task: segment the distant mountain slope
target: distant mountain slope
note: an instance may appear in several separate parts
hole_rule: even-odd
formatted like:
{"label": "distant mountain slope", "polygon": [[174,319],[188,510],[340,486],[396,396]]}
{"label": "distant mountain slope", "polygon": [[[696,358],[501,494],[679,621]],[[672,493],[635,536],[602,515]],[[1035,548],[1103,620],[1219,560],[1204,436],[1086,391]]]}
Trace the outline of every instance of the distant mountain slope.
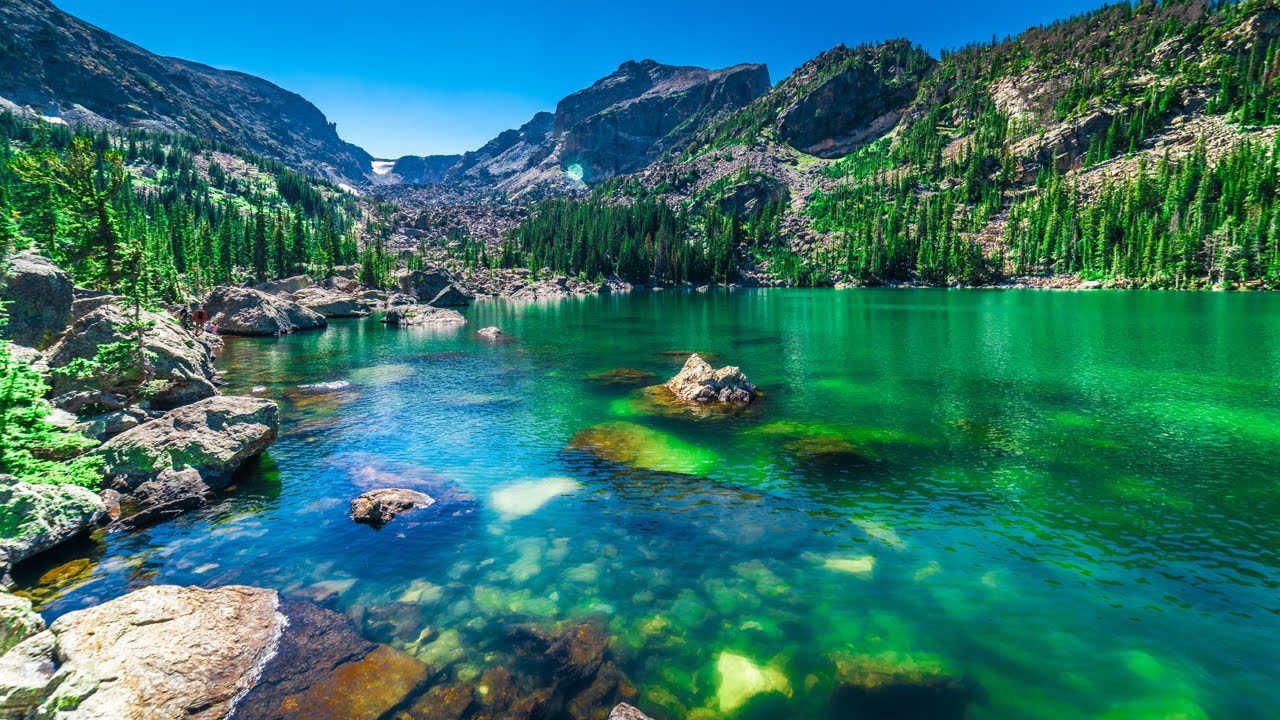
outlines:
{"label": "distant mountain slope", "polygon": [[[480,149],[467,153],[444,174],[443,182],[506,192],[513,196],[581,189],[612,177],[641,170],[671,148],[675,147],[716,117],[749,104],[770,89],[768,71],[764,65],[740,65],[720,70],[671,66],[647,60],[622,64],[617,71],[560,101],[554,113],[539,113],[521,128],[506,131]],[[396,167],[415,168],[433,164],[437,158],[401,158]],[[400,176],[408,183],[415,177],[431,177],[408,171]]]}
{"label": "distant mountain slope", "polygon": [[63,116],[68,122],[98,124],[106,122],[189,133],[226,142],[286,162],[295,168],[333,179],[357,182],[370,173],[372,157],[359,147],[343,141],[319,109],[300,96],[254,76],[212,68],[196,63],[157,55],[62,12],[46,0],[3,0],[0,4],[0,98],[46,115]]}

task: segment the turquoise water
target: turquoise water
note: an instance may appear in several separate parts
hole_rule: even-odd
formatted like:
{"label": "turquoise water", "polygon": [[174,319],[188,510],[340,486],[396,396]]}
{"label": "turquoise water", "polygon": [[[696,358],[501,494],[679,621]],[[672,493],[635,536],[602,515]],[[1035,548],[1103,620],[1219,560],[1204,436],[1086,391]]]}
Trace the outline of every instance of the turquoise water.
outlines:
{"label": "turquoise water", "polygon": [[[233,394],[261,386],[282,405],[281,440],[216,505],[165,525],[73,549],[19,577],[53,617],[151,583],[264,585],[359,616],[369,607],[410,608],[411,627],[371,639],[397,644],[457,678],[471,678],[503,651],[502,629],[514,622],[604,621],[644,709],[659,718],[759,716],[828,717],[832,690],[856,668],[874,667],[901,678],[942,673],[974,687],[970,718],[1268,718],[1280,708],[1280,380],[1280,297],[1272,295],[934,290],[769,291],[699,294],[672,291],[527,304],[490,301],[470,307],[465,330],[394,330],[370,320],[336,321],[327,331],[266,340],[230,339],[221,361]],[[738,364],[766,394],[744,414],[702,416],[651,401],[639,385],[610,384],[593,375],[625,367],[669,378],[692,350],[711,354],[714,364]],[[346,518],[348,500],[366,489],[417,486],[442,499],[440,506],[374,530]],[[755,673],[773,693],[739,708],[723,671]],[[499,325],[512,339],[494,344],[473,331]],[[338,392],[307,392],[298,385],[349,380]],[[418,626],[436,628],[437,640],[419,643]]]}

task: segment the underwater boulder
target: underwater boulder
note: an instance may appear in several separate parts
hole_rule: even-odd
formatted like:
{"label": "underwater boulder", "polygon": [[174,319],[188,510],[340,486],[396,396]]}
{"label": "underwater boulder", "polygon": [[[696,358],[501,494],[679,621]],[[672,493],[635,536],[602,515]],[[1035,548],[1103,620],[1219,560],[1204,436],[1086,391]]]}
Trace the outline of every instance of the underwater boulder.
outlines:
{"label": "underwater boulder", "polygon": [[569,449],[586,452],[606,462],[638,469],[701,476],[719,464],[719,456],[712,451],[697,447],[668,434],[635,423],[616,421],[596,425],[578,432],[569,443]]}
{"label": "underwater boulder", "polygon": [[778,693],[789,698],[792,694],[790,682],[780,670],[771,666],[762,666],[743,656],[728,652],[721,652],[716,663],[718,682],[716,695],[720,712],[727,715],[741,708],[758,695]]}
{"label": "underwater boulder", "polygon": [[627,386],[641,386],[653,381],[658,377],[655,373],[631,368],[619,368],[587,375],[585,379],[587,382],[602,385]]}
{"label": "underwater boulder", "polygon": [[969,704],[977,697],[978,689],[972,681],[958,674],[942,659],[932,655],[886,652],[873,655],[836,654],[831,656],[839,683],[830,698],[829,717],[833,719],[855,717],[871,720],[964,720]]}

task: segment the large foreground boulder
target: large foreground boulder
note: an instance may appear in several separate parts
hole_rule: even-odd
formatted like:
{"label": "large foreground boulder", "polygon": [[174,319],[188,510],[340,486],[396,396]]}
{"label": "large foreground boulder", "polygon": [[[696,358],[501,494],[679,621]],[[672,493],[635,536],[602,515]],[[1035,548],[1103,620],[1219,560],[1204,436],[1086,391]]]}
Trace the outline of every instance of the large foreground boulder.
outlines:
{"label": "large foreground boulder", "polygon": [[678,398],[687,402],[694,402],[705,405],[717,403],[736,406],[744,406],[750,403],[755,396],[756,388],[737,367],[731,366],[715,369],[697,354],[693,354],[688,359],[679,373],[666,383],[666,387]]}
{"label": "large foreground boulder", "polygon": [[381,321],[387,325],[402,327],[427,326],[459,326],[466,323],[465,317],[456,311],[428,306],[412,305],[400,307],[389,308]]}
{"label": "large foreground boulder", "polygon": [[[162,314],[142,310],[140,319],[152,326],[144,332],[143,341],[154,367],[154,376],[149,395],[150,404],[157,409],[167,409],[191,403],[218,394],[214,382],[213,354],[210,346]],[[46,352],[46,361],[51,368],[64,367],[77,360],[92,360],[103,345],[131,339],[125,336],[124,326],[133,322],[133,310],[127,307],[123,298],[108,297],[76,304],[77,312],[70,331]],[[77,379],[55,374],[52,385],[55,396],[77,391],[90,391],[134,395],[144,378],[136,367],[104,377]]]}
{"label": "large foreground boulder", "polygon": [[73,285],[68,275],[46,258],[31,251],[23,251],[10,258],[10,274],[0,293],[0,301],[7,303],[8,323],[0,330],[4,337],[18,344],[38,348],[47,347],[65,330],[70,320],[73,297]]}
{"label": "large foreground boulder", "polygon": [[233,474],[247,460],[259,454],[275,441],[279,424],[279,410],[273,401],[254,397],[216,396],[169,412],[161,417],[122,433],[95,451],[103,458],[105,485],[127,496],[135,492],[145,482],[156,479],[166,470],[194,469],[211,489],[220,489],[229,484]]}
{"label": "large foreground boulder", "polygon": [[24,483],[9,475],[0,475],[0,576],[4,575],[10,566],[74,538],[94,528],[103,517],[105,510],[103,502],[93,491],[77,486]]}
{"label": "large foreground boulder", "polygon": [[403,652],[362,639],[345,616],[306,603],[282,601],[274,590],[237,586],[208,589],[156,585],[60,618],[48,630],[35,632],[0,658],[0,718],[38,717],[45,720],[221,720],[232,716],[240,720],[293,719],[377,720],[404,702],[426,680],[427,666]]}
{"label": "large foreground boulder", "polygon": [[253,336],[281,335],[303,330],[324,328],[327,323],[323,315],[291,301],[252,289],[226,286],[215,289],[205,302],[204,307],[213,322],[217,323],[221,334]]}
{"label": "large foreground boulder", "polygon": [[370,311],[368,304],[350,294],[318,287],[310,287],[299,291],[292,296],[293,301],[328,318],[339,318],[362,317],[368,315]]}

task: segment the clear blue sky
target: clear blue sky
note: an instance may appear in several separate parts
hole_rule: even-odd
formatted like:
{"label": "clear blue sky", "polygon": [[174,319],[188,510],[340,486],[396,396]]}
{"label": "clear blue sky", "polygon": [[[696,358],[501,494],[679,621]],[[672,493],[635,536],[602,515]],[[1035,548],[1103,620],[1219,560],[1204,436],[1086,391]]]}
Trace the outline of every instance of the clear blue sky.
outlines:
{"label": "clear blue sky", "polygon": [[164,0],[53,0],[60,8],[155,52],[258,75],[309,98],[337,125],[341,135],[379,157],[460,152],[478,147],[504,129],[520,126],[538,110],[553,110],[557,100],[611,72],[624,60],[651,58],[664,63],[720,67],[746,62],[766,62],[775,83],[824,48],[906,36],[932,52],[1011,33],[1098,6],[1101,0],[1065,0],[1055,3],[997,0],[976,3],[935,0],[865,3],[834,0],[799,2],[652,0],[645,2],[524,2],[462,0],[440,3],[405,0],[221,0],[211,3]]}

